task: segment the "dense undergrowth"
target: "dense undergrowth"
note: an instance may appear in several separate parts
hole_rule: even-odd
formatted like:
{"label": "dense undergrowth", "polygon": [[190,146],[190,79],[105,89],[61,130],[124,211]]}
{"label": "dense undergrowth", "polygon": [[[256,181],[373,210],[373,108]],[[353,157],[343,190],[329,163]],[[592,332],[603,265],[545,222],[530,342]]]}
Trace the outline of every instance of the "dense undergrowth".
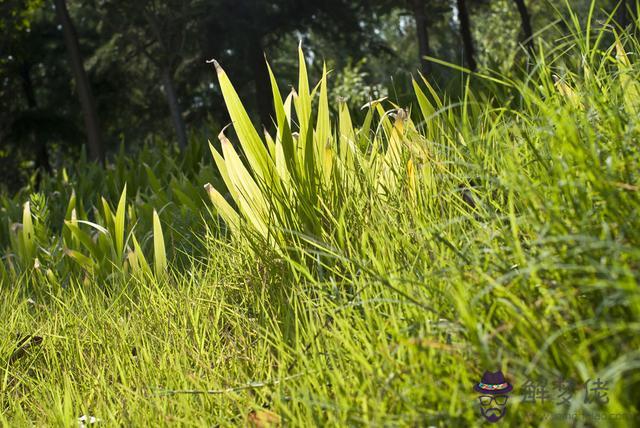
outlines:
{"label": "dense undergrowth", "polygon": [[[326,72],[317,87],[309,86],[302,54],[299,85],[288,97],[273,88],[277,131],[264,135],[254,128],[222,67],[215,65],[233,126],[211,145],[212,162],[203,144],[194,144],[186,158],[177,162],[169,149],[145,148],[134,160],[120,154],[104,171],[85,163],[46,179],[37,193],[2,196],[2,242],[0,328],[0,421],[10,425],[72,424],[81,415],[94,415],[107,425],[207,424],[268,426],[266,420],[292,425],[472,426],[482,423],[473,387],[484,371],[501,369],[515,386],[505,421],[512,426],[575,424],[620,426],[638,421],[640,302],[640,178],[640,87],[637,39],[607,30],[582,30],[576,20],[573,37],[537,52],[524,78],[475,74],[486,90],[468,90],[459,102],[440,97],[422,77],[414,81],[416,103],[402,108],[383,99],[369,104],[364,123],[354,124],[343,102],[329,102]],[[547,400],[526,401],[526,382],[547,383]],[[559,404],[552,384],[560,378],[576,382],[565,404]],[[589,402],[595,379],[606,382],[608,403]],[[574,419],[544,420],[551,414],[582,415]]]}

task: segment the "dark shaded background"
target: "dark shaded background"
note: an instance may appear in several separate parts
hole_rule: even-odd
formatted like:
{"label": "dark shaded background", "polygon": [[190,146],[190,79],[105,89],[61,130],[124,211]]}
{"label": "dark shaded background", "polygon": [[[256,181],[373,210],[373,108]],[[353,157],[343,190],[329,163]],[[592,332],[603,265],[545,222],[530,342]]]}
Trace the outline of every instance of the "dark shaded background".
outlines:
{"label": "dark shaded background", "polygon": [[[47,172],[81,156],[84,145],[86,156],[100,162],[122,144],[130,151],[141,144],[168,141],[183,149],[191,139],[207,139],[228,121],[212,67],[204,62],[213,57],[223,65],[256,120],[267,128],[271,125],[270,87],[264,59],[265,53],[283,88],[294,84],[297,74],[297,45],[301,40],[312,74],[317,78],[324,60],[333,71],[331,81],[334,96],[346,98],[354,111],[372,98],[387,96],[401,103],[408,98],[411,73],[423,72],[441,90],[454,97],[461,84],[461,72],[423,59],[430,56],[474,70],[492,69],[507,74],[525,71],[528,52],[535,49],[534,41],[554,41],[566,31],[561,20],[564,6],[542,1],[508,0],[318,0],[144,0],[133,2],[110,0],[3,0],[0,8],[0,186],[13,192],[37,171]],[[616,11],[620,25],[631,25],[633,15],[632,0],[627,0],[619,9],[616,1],[595,1],[596,11],[599,17]],[[590,0],[570,1],[579,16],[586,17]]]}

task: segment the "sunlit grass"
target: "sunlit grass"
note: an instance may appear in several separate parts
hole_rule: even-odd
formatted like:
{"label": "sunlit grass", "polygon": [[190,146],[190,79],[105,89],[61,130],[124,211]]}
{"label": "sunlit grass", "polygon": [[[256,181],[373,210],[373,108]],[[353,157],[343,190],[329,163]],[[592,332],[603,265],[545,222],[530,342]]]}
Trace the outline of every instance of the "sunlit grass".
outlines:
{"label": "sunlit grass", "polygon": [[[535,66],[524,78],[474,76],[489,88],[482,91],[468,89],[460,102],[440,98],[425,78],[415,81],[416,103],[403,109],[386,101],[371,104],[363,124],[353,123],[342,103],[331,103],[326,72],[316,91],[309,84],[302,60],[297,92],[283,99],[274,85],[277,132],[264,137],[254,129],[222,68],[217,71],[235,132],[222,134],[212,149],[221,180],[202,164],[201,174],[184,173],[170,165],[171,184],[164,188],[152,171],[121,161],[113,176],[127,179],[107,187],[104,203],[95,187],[49,208],[67,221],[56,232],[36,195],[28,205],[4,199],[8,218],[22,223],[10,229],[7,254],[1,265],[0,346],[0,420],[8,425],[73,425],[80,415],[93,415],[106,425],[237,425],[263,418],[293,426],[472,426],[481,422],[473,387],[484,371],[501,369],[516,387],[505,422],[514,426],[538,426],[546,413],[625,413],[625,421],[638,417],[636,392],[640,387],[640,295],[637,276],[640,263],[639,100],[638,40],[608,31],[585,33],[577,25],[572,41],[547,52],[541,50]],[[520,400],[526,380],[548,380],[550,400],[531,405]],[[608,405],[585,404],[584,383],[598,377],[608,382]],[[560,377],[578,382],[569,406],[556,406],[551,384]],[[201,245],[203,255],[176,262],[175,245],[183,240]],[[177,223],[181,214],[204,221],[200,229]],[[98,209],[86,209],[74,200],[92,200]],[[16,345],[24,336],[31,337],[16,358]],[[157,165],[171,164],[168,154],[160,154]]]}

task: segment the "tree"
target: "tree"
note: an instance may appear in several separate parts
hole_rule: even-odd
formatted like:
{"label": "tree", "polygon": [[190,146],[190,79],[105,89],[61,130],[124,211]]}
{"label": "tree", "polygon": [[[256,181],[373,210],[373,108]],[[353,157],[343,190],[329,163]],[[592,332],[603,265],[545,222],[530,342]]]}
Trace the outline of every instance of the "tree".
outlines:
{"label": "tree", "polygon": [[514,0],[518,9],[521,21],[521,26],[523,34],[523,38],[525,45],[529,51],[533,53],[534,50],[533,33],[529,11],[526,5],[525,0]]}
{"label": "tree", "polygon": [[131,48],[136,55],[141,54],[157,69],[159,82],[162,86],[179,147],[183,151],[188,143],[186,126],[176,84],[176,74],[178,69],[184,65],[191,55],[197,56],[198,41],[197,32],[198,24],[204,15],[204,2],[200,0],[185,1],[177,0],[167,0],[163,1],[145,0],[133,3],[114,0],[102,3],[105,25],[109,26],[117,43],[124,44]]}
{"label": "tree", "polygon": [[88,147],[88,152],[90,159],[95,161],[104,162],[104,150],[100,134],[100,127],[96,110],[95,102],[89,81],[84,66],[80,50],[77,33],[68,11],[66,3],[66,0],[54,0],[58,20],[62,28],[64,39],[68,54],[70,63],[83,113],[87,135]]}
{"label": "tree", "polygon": [[428,28],[425,10],[425,4],[424,0],[410,0],[410,6],[413,12],[416,26],[416,33],[418,41],[418,45],[420,64],[422,73],[426,75],[430,73],[430,63],[425,57],[430,56],[429,37]]}
{"label": "tree", "polygon": [[631,31],[635,30],[635,24],[637,17],[636,10],[636,0],[620,0],[618,4],[617,14],[616,19],[619,25],[623,28],[627,28],[631,27]]}
{"label": "tree", "polygon": [[466,0],[456,0],[461,37],[463,44],[464,54],[468,68],[474,72],[477,68],[477,64],[475,58],[475,52],[471,28],[469,13]]}
{"label": "tree", "polygon": [[[16,78],[20,83],[20,87],[27,104],[27,109],[25,113],[12,114],[4,107],[5,120],[10,117],[11,124],[4,124],[0,123],[0,127],[5,127],[9,134],[14,134],[16,123],[24,122],[24,118],[35,117],[38,113],[38,106],[32,76],[33,61],[29,54],[34,50],[33,42],[30,36],[35,14],[42,6],[41,0],[14,1],[5,1],[0,10],[3,18],[0,22],[0,34],[2,41],[0,45],[0,51],[9,55],[0,57],[0,79],[7,72],[9,79]],[[26,139],[30,148],[35,148],[35,165],[37,170],[51,172],[51,167],[45,139],[36,138],[34,126],[30,126]],[[11,101],[15,106],[15,97]],[[0,142],[2,133],[0,129]]]}
{"label": "tree", "polygon": [[304,1],[298,0],[273,0],[254,2],[231,0],[221,0],[209,3],[209,18],[203,23],[206,36],[206,53],[209,58],[230,59],[242,66],[233,75],[240,76],[248,64],[249,78],[253,81],[257,112],[264,127],[272,124],[272,103],[269,77],[265,61],[265,52],[285,36],[296,32],[300,38],[317,31],[335,43],[349,48],[352,54],[363,51],[373,37],[374,31],[370,26],[372,14],[368,2],[354,2],[347,0]]}

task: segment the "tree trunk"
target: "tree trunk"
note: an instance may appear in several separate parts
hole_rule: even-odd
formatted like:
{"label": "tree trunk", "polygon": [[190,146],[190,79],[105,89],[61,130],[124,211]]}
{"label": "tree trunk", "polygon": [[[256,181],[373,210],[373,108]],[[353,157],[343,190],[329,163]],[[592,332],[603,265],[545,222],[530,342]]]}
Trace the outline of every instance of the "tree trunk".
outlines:
{"label": "tree trunk", "polygon": [[100,135],[100,128],[95,103],[89,82],[83,63],[80,51],[77,33],[72,21],[69,15],[65,0],[54,0],[55,7],[57,16],[63,31],[64,39],[78,93],[80,103],[82,108],[88,141],[88,150],[91,160],[98,161],[104,164],[104,150]]}
{"label": "tree trunk", "polygon": [[272,96],[270,79],[266,62],[262,41],[259,36],[255,36],[248,47],[249,62],[252,68],[255,86],[256,99],[258,110],[263,127],[270,127],[272,124],[272,115],[273,111],[272,104]]}
{"label": "tree trunk", "polygon": [[528,9],[526,5],[525,0],[514,0],[517,6],[519,14],[520,14],[522,31],[523,31],[524,41],[525,45],[529,51],[529,52],[533,53],[534,51],[533,32],[532,28],[530,15]]}
{"label": "tree trunk", "polygon": [[23,90],[26,98],[29,109],[35,110],[37,108],[37,104],[34,90],[30,72],[31,72],[31,67],[28,63],[24,62],[20,65],[19,73],[21,78]]}
{"label": "tree trunk", "polygon": [[[36,169],[38,169],[38,173],[37,180],[40,181],[41,171],[51,172],[51,167],[47,147],[45,141],[36,137],[33,131],[30,134],[30,138],[36,152],[34,161]],[[22,85],[25,96],[27,100],[28,107],[33,113],[37,108],[37,103],[31,77],[31,66],[25,62],[21,64],[19,73],[22,81]]]}
{"label": "tree trunk", "polygon": [[468,68],[474,72],[477,68],[477,64],[476,64],[474,47],[470,24],[470,19],[467,7],[466,0],[457,0],[458,15],[460,23],[460,30],[464,49],[464,53]]}
{"label": "tree trunk", "polygon": [[616,20],[621,27],[627,29],[631,26],[630,30],[631,32],[635,31],[636,27],[637,12],[636,7],[636,0],[622,0],[619,5],[616,15]]}
{"label": "tree trunk", "polygon": [[424,58],[430,55],[429,39],[427,22],[425,12],[425,7],[424,0],[411,0],[411,5],[413,10],[416,27],[416,31],[418,42],[420,66],[422,74],[427,75],[430,71],[430,62]]}
{"label": "tree trunk", "polygon": [[177,140],[181,151],[182,151],[186,148],[188,143],[186,129],[179,104],[171,72],[168,67],[164,67],[161,71],[161,76],[162,82],[169,107],[172,120],[175,128]]}
{"label": "tree trunk", "polygon": [[628,1],[624,0],[618,4],[618,7],[616,19],[618,23],[622,28],[626,28],[629,24],[628,12],[627,7],[627,2]]}

